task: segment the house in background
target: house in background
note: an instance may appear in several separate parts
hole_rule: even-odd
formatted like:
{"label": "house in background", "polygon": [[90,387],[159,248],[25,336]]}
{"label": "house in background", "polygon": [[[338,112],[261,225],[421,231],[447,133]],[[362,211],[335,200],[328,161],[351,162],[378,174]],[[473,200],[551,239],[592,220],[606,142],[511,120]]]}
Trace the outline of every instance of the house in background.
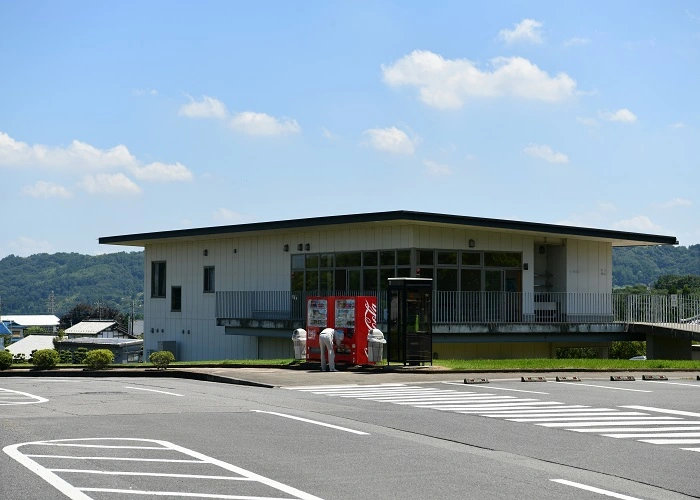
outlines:
{"label": "house in background", "polygon": [[89,351],[99,349],[108,349],[114,354],[114,364],[121,364],[133,362],[139,362],[143,360],[143,340],[123,337],[119,338],[113,337],[91,337],[72,338],[66,339],[56,340],[56,350],[61,351],[67,350],[73,352],[81,348],[85,348]]}
{"label": "house in background", "polygon": [[54,344],[53,342],[56,337],[52,335],[32,334],[17,341],[7,346],[6,350],[12,353],[14,356],[19,355],[23,355],[27,361],[31,358],[32,352],[36,350],[49,349],[54,349]]}
{"label": "house in background", "polygon": [[41,329],[42,333],[47,334],[56,335],[59,329],[60,319],[54,315],[7,315],[3,314],[2,321],[11,331],[11,341],[16,342],[24,338],[25,331],[31,328],[37,328]]}
{"label": "house in background", "polygon": [[389,277],[433,278],[433,356],[442,359],[553,357],[556,347],[572,345],[606,347],[614,340],[648,340],[656,356],[689,358],[691,341],[630,331],[619,314],[631,314],[637,310],[627,304],[620,305],[612,293],[612,248],[618,246],[677,245],[676,237],[547,224],[407,211],[390,211],[101,237],[100,244],[142,247],[145,253],[144,355],[156,350],[174,350],[177,360],[255,359],[292,358],[291,330],[305,325],[306,297],[314,295],[377,295],[381,327]]}
{"label": "house in background", "polygon": [[135,338],[135,335],[129,334],[127,330],[119,325],[116,321],[110,320],[84,320],[79,323],[70,327],[65,330],[65,336],[70,339],[90,337],[95,338],[117,338],[128,339]]}

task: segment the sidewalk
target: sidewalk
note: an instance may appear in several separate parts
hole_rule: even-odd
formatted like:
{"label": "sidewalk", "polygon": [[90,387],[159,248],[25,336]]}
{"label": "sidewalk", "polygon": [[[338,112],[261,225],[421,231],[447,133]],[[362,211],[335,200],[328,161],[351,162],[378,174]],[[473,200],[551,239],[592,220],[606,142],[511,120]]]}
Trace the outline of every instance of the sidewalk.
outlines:
{"label": "sidewalk", "polygon": [[354,367],[334,372],[321,372],[318,365],[310,364],[300,366],[288,367],[268,367],[262,366],[230,367],[219,366],[201,367],[173,367],[166,370],[157,370],[153,368],[114,368],[103,371],[89,371],[78,368],[63,368],[54,370],[40,371],[29,369],[14,369],[0,372],[0,381],[4,377],[131,377],[182,378],[232,384],[271,388],[275,387],[300,386],[401,383],[408,384],[449,381],[454,382],[462,382],[466,379],[476,379],[499,380],[507,379],[520,381],[524,377],[543,377],[549,381],[555,381],[557,377],[577,377],[583,381],[610,381],[610,376],[621,375],[631,375],[640,381],[643,375],[664,375],[670,380],[698,380],[700,370],[690,371],[637,370],[609,372],[577,370],[573,371],[532,371],[528,370],[491,372],[487,371],[454,371],[432,366],[411,366],[405,367],[398,365],[367,368]]}

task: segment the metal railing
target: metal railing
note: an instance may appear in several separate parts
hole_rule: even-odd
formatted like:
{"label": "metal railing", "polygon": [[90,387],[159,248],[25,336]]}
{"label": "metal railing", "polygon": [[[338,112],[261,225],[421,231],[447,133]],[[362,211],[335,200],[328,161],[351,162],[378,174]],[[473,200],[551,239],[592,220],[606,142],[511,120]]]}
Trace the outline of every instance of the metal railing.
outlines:
{"label": "metal railing", "polygon": [[[498,324],[521,323],[648,323],[678,324],[687,329],[700,330],[700,295],[633,295],[609,293],[524,292],[520,293],[502,292],[466,292],[432,291],[433,324]],[[282,291],[225,291],[216,293],[216,315],[217,319],[305,320],[307,298],[311,296],[340,296],[377,295],[380,322],[386,321],[386,292],[350,292],[346,291],[309,293]]]}

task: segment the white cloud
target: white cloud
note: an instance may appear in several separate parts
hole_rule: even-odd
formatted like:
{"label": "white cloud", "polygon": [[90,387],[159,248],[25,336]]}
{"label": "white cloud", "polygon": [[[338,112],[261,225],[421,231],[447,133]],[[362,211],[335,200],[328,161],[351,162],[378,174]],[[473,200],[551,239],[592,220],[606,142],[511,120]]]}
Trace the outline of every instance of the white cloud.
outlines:
{"label": "white cloud", "polygon": [[37,198],[68,198],[72,197],[72,193],[64,187],[50,182],[38,181],[33,185],[24,186],[21,190],[22,194]]}
{"label": "white cloud", "polygon": [[336,138],[336,136],[327,129],[324,127],[322,127],[322,136],[327,139],[331,140]]}
{"label": "white cloud", "polygon": [[230,121],[230,126],[234,131],[248,135],[255,136],[272,136],[299,133],[301,129],[296,120],[286,118],[278,119],[265,113],[261,113],[246,111],[233,116]]}
{"label": "white cloud", "polygon": [[599,116],[603,119],[608,121],[628,123],[635,123],[637,120],[637,116],[629,110],[625,108],[618,110],[614,112],[602,111],[599,112]]}
{"label": "white cloud", "polygon": [[[119,145],[105,151],[75,139],[68,147],[48,147],[40,144],[32,145],[15,140],[5,133],[0,132],[0,166],[27,167],[41,167],[53,169],[77,169],[97,171],[126,169],[137,179],[153,181],[190,181],[193,177],[192,172],[180,163],[168,164],[158,162],[142,165],[129,151],[125,145]],[[66,197],[68,191],[61,191],[60,186],[53,186],[46,183],[38,182],[24,193],[43,197],[53,196]],[[120,191],[134,192],[140,190],[133,182],[122,175],[128,182],[121,181]],[[90,192],[100,192],[94,188],[93,182],[96,178],[92,177],[82,184]],[[114,182],[119,176],[107,176]]]}
{"label": "white cloud", "polygon": [[451,175],[453,171],[448,165],[442,164],[429,160],[424,160],[423,163],[425,166],[428,173],[432,175]]}
{"label": "white cloud", "polygon": [[374,148],[378,150],[398,154],[411,155],[414,153],[416,144],[420,141],[417,138],[412,140],[404,131],[392,126],[384,129],[369,129],[362,132],[369,138],[363,144]]}
{"label": "white cloud", "polygon": [[20,236],[14,240],[6,243],[6,250],[5,254],[13,254],[17,256],[25,257],[41,253],[55,253],[55,251],[50,243],[45,241],[40,241],[24,236]]}
{"label": "white cloud", "polygon": [[433,52],[416,50],[390,65],[382,65],[383,79],[388,86],[397,87],[406,85],[418,88],[421,100],[429,106],[446,109],[459,109],[467,98],[490,98],[504,96],[555,102],[570,98],[575,94],[576,82],[564,73],[558,73],[554,78],[526,59],[519,57],[498,57],[490,61],[491,70],[482,71],[471,61],[464,59],[448,60]]}
{"label": "white cloud", "polygon": [[203,96],[200,102],[190,97],[190,103],[182,105],[179,111],[180,115],[192,118],[212,118],[225,119],[227,115],[227,111],[225,105],[220,101],[214,98],[207,96]]}
{"label": "white cloud", "polygon": [[76,140],[72,141],[69,147],[57,147],[53,148],[38,144],[32,145],[15,140],[6,133],[0,132],[0,166],[35,166],[58,167],[95,168],[101,169],[130,166],[136,164],[136,159],[124,145],[118,145],[110,149],[103,150],[86,143]]}
{"label": "white cloud", "polygon": [[675,129],[685,128],[685,124],[682,122],[677,122],[671,125],[671,127]]}
{"label": "white cloud", "polygon": [[244,220],[244,216],[239,213],[233,211],[222,207],[213,212],[212,216],[214,220],[218,222],[229,223],[235,223],[240,222]]}
{"label": "white cloud", "polygon": [[544,23],[531,19],[523,19],[520,23],[514,24],[514,29],[511,30],[505,29],[500,30],[499,37],[508,44],[511,44],[519,42],[542,43],[543,41],[541,33],[541,29]]}
{"label": "white cloud", "polygon": [[553,151],[549,145],[540,145],[530,144],[521,151],[526,154],[532,157],[539,158],[551,163],[565,164],[569,162],[569,159],[567,155],[562,153]]}
{"label": "white cloud", "polygon": [[589,44],[591,41],[590,39],[578,37],[574,37],[564,42],[564,46],[580,46]]}
{"label": "white cloud", "polygon": [[618,221],[612,225],[613,229],[631,232],[643,232],[641,233],[657,232],[661,230],[661,227],[655,224],[646,216],[640,215],[641,216],[636,216],[630,219]]}
{"label": "white cloud", "polygon": [[693,202],[690,200],[682,198],[674,198],[662,203],[655,204],[656,207],[664,209],[668,209],[678,207],[689,207],[693,205]]}
{"label": "white cloud", "polygon": [[170,182],[171,181],[190,181],[194,178],[192,172],[186,167],[178,162],[174,164],[167,164],[159,162],[155,162],[142,166],[135,166],[130,168],[130,172],[139,180],[156,181]]}
{"label": "white cloud", "polygon": [[141,188],[122,173],[110,174],[87,175],[79,185],[86,191],[91,194],[122,195],[132,195],[141,193]]}
{"label": "white cloud", "polygon": [[593,118],[581,117],[577,117],[576,120],[579,123],[588,126],[593,126],[597,125],[597,121]]}

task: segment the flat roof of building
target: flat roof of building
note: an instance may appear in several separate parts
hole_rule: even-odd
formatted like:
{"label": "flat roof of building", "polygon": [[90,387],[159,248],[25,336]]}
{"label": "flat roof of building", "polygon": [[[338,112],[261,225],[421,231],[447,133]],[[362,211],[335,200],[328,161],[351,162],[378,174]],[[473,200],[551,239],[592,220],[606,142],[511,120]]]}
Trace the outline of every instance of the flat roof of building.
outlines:
{"label": "flat roof of building", "polygon": [[98,238],[100,244],[135,246],[143,247],[152,243],[171,241],[201,239],[225,235],[240,235],[286,230],[358,225],[389,225],[403,222],[424,225],[470,228],[482,230],[495,230],[531,234],[536,236],[565,238],[569,237],[591,239],[611,242],[613,246],[678,245],[677,237],[669,236],[571,226],[465,216],[399,210],[345,215],[338,215],[210,227],[152,232]]}

